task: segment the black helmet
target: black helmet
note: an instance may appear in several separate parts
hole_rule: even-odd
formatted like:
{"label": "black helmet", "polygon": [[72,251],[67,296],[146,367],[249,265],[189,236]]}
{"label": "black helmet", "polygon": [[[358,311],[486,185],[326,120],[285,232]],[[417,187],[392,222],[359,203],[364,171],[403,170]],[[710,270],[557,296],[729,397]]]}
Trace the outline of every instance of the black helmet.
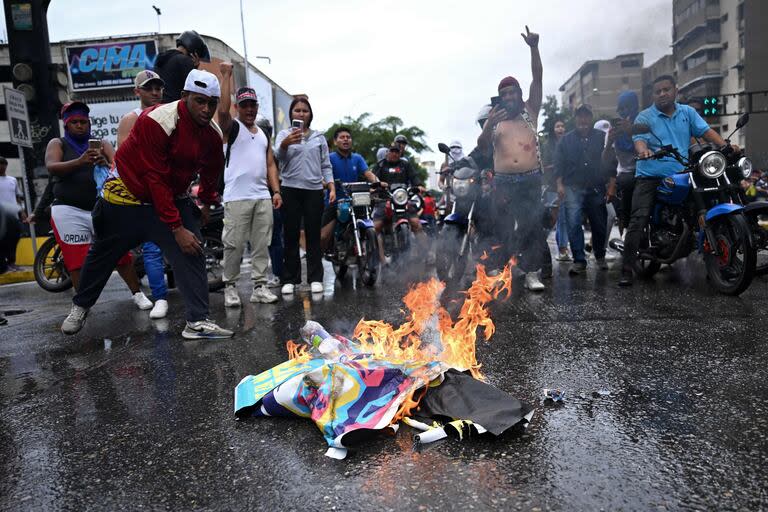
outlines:
{"label": "black helmet", "polygon": [[205,62],[210,62],[210,52],[203,38],[194,30],[182,32],[176,40],[177,47],[182,46],[188,50],[189,52],[194,54],[201,60]]}

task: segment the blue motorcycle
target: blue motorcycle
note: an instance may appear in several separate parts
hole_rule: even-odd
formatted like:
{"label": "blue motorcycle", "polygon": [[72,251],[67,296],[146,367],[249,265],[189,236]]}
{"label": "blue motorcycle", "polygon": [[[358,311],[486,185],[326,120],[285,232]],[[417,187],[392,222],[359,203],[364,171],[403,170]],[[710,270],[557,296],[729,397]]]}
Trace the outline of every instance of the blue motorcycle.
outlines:
{"label": "blue motorcycle", "polygon": [[[666,145],[649,158],[661,160],[671,158],[685,167],[681,171],[663,179],[657,189],[656,202],[652,211],[649,226],[643,234],[635,271],[639,277],[650,278],[659,270],[662,264],[671,264],[697,251],[703,255],[710,284],[719,292],[730,295],[739,295],[748,288],[755,274],[756,250],[743,206],[731,200],[734,184],[726,170],[729,158],[735,153],[727,140],[725,146],[717,147],[709,143],[697,142],[689,147],[687,159],[671,145]],[[647,125],[635,125],[632,133],[650,133],[655,136]],[[612,240],[611,246],[622,253],[624,248],[621,240]],[[746,165],[740,171],[742,179],[750,170]],[[745,121],[737,125],[737,129],[744,125]]]}
{"label": "blue motorcycle", "polygon": [[356,265],[359,270],[361,279],[364,285],[373,286],[376,281],[378,269],[378,241],[371,216],[372,190],[378,187],[378,183],[359,182],[343,183],[336,181],[337,190],[344,190],[343,196],[337,199],[337,208],[336,225],[334,229],[333,246],[326,254],[326,258],[332,263],[338,279],[343,279],[350,265]]}

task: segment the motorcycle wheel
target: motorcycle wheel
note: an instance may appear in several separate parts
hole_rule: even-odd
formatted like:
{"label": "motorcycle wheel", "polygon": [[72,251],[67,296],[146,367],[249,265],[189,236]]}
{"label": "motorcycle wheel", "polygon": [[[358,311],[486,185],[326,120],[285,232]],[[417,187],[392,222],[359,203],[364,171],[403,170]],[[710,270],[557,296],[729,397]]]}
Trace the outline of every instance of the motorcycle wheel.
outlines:
{"label": "motorcycle wheel", "polygon": [[217,291],[223,288],[224,284],[222,276],[223,270],[223,244],[221,240],[212,236],[203,236],[203,250],[208,280],[208,287],[209,291]]}
{"label": "motorcycle wheel", "polygon": [[348,270],[348,266],[345,264],[340,264],[334,263],[333,266],[334,271],[336,275],[336,279],[343,280],[346,275]]}
{"label": "motorcycle wheel", "polygon": [[361,266],[362,270],[361,279],[365,286],[372,287],[376,282],[378,267],[378,249],[377,236],[375,230],[371,228],[365,231],[365,248],[366,250],[364,266]]}
{"label": "motorcycle wheel", "polygon": [[755,274],[756,262],[756,251],[752,244],[748,224],[742,215],[730,215],[730,216],[713,220],[711,227],[714,237],[721,255],[715,255],[713,251],[705,249],[704,258],[710,281],[716,290],[726,295],[739,295],[748,288]]}
{"label": "motorcycle wheel", "polygon": [[[650,279],[661,269],[661,263],[655,260],[645,258],[639,255],[635,263],[634,268],[635,274],[642,279]],[[648,248],[648,233],[647,228],[643,231],[642,241],[640,247],[640,254],[644,250]]]}
{"label": "motorcycle wheel", "polygon": [[54,236],[50,236],[39,248],[34,260],[33,274],[38,285],[45,290],[50,292],[57,293],[69,290],[72,286],[72,282],[71,277],[64,264],[63,256],[56,240]]}
{"label": "motorcycle wheel", "polygon": [[436,252],[436,271],[440,280],[444,282],[448,288],[454,288],[459,285],[466,269],[469,251],[469,247],[465,248],[464,255],[459,255],[460,245],[464,234],[460,228],[454,225],[446,225],[441,232],[438,240],[438,244]]}
{"label": "motorcycle wheel", "polygon": [[395,233],[394,233],[397,244],[397,251],[399,256],[405,255],[410,247],[411,230],[409,223],[402,223],[396,227]]}

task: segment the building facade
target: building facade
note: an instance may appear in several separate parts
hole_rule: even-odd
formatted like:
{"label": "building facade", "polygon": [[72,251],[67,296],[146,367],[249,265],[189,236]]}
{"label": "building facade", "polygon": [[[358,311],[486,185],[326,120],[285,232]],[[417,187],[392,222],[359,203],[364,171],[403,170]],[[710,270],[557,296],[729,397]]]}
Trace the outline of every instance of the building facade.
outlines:
{"label": "building facade", "polygon": [[644,53],[630,53],[616,56],[612,59],[600,60],[591,60],[584,63],[559,89],[562,94],[562,104],[563,108],[572,110],[582,103],[591,104],[596,119],[615,117],[616,103],[617,96],[624,91],[630,90],[635,91],[639,96],[642,94]]}
{"label": "building facade", "polygon": [[[158,54],[176,47],[175,41],[177,34],[150,33],[133,35],[62,41],[51,44],[51,61],[56,70],[57,97],[48,99],[60,104],[73,100],[83,101],[91,107],[92,136],[115,143],[118,123],[122,116],[139,105],[135,95],[133,77],[142,69],[151,69]],[[246,65],[243,57],[221,40],[208,36],[203,36],[210,50],[211,63],[201,63],[200,67],[219,76],[219,64],[223,61],[233,62],[234,88],[248,84],[256,90],[259,99],[259,113],[270,120],[277,131],[288,126],[288,107],[293,97],[253,65]],[[8,174],[17,177],[22,176],[16,146],[11,145],[5,109],[3,104],[0,108],[0,154],[9,160]],[[0,46],[0,82],[2,86],[12,87],[8,44]],[[39,165],[33,170],[35,189],[39,194],[46,185],[48,174],[44,166]],[[50,127],[38,126],[32,118],[32,134],[34,138]],[[5,99],[0,94],[0,104]]]}
{"label": "building facade", "polygon": [[[768,90],[768,70],[765,65],[768,54],[768,3],[763,0],[673,0],[673,53],[681,97],[687,100],[708,97],[718,97],[720,116],[706,118],[712,127],[725,136],[734,130],[738,114],[749,111],[768,110],[764,96],[747,94]],[[746,128],[733,136],[732,141],[747,148],[755,163],[761,166],[768,166],[768,154],[764,149],[768,143],[768,112],[751,116],[750,122]]]}

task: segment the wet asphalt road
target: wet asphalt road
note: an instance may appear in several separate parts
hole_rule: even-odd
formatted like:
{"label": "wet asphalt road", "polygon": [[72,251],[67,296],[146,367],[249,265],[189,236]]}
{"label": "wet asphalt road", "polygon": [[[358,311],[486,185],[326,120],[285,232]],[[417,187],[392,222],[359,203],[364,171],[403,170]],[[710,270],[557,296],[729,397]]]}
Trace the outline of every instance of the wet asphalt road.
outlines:
{"label": "wet asphalt road", "polygon": [[[505,435],[498,439],[444,440],[419,453],[412,450],[413,431],[404,426],[397,434],[356,447],[344,462],[326,458],[324,440],[311,421],[266,419],[236,422],[232,410],[234,386],[246,375],[258,373],[286,360],[285,339],[295,339],[305,319],[319,320],[329,330],[348,334],[360,317],[398,321],[405,284],[353,290],[349,280],[336,285],[332,298],[299,293],[293,300],[224,311],[222,293],[212,294],[212,317],[238,332],[232,341],[191,342],[180,339],[183,320],[179,293],[170,292],[171,314],[166,322],[153,322],[134,308],[122,283],[113,278],[81,334],[69,339],[57,330],[68,309],[70,294],[49,295],[32,284],[0,287],[0,309],[12,313],[7,327],[0,327],[0,510],[549,510],[758,510],[768,508],[768,411],[766,303],[768,280],[760,278],[739,298],[720,297],[707,288],[700,264],[680,265],[628,291],[616,288],[617,270],[572,278],[558,266],[546,292],[531,296],[517,279],[512,300],[492,305],[497,334],[477,350],[485,373],[492,384],[535,406],[536,412],[526,435]],[[567,393],[564,406],[542,404],[541,389],[561,386]],[[245,281],[240,295],[248,299]]]}

